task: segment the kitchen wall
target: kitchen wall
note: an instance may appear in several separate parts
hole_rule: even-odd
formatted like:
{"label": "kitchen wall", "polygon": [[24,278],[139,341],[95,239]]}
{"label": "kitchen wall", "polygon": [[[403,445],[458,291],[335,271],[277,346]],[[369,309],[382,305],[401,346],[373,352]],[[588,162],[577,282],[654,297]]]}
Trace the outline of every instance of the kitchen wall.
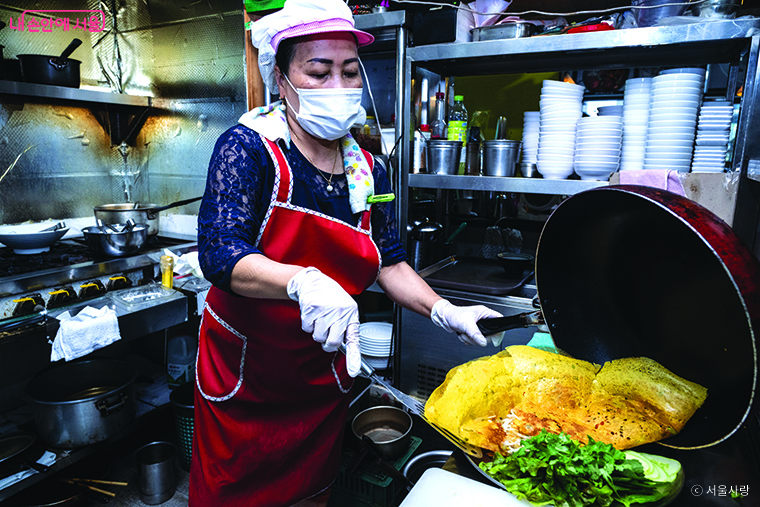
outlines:
{"label": "kitchen wall", "polygon": [[[103,0],[11,0],[0,3],[0,20],[8,25],[0,31],[5,79],[21,80],[16,54],[58,55],[75,36],[84,42],[70,57],[81,61],[82,87],[152,97],[152,108],[104,106],[98,104],[0,94],[0,225],[35,220],[92,216],[93,205],[134,201],[164,204],[203,194],[207,165],[216,139],[246,111],[245,88],[243,7],[241,0]],[[27,22],[30,17],[70,18],[69,30],[55,26],[48,32],[11,29],[18,26],[22,12]],[[73,28],[75,19],[96,14],[87,10],[104,11],[105,30],[96,32]],[[135,128],[122,146],[108,134],[114,130],[107,118],[114,112],[130,120],[123,132]],[[198,203],[174,210],[179,213],[197,213]]]}

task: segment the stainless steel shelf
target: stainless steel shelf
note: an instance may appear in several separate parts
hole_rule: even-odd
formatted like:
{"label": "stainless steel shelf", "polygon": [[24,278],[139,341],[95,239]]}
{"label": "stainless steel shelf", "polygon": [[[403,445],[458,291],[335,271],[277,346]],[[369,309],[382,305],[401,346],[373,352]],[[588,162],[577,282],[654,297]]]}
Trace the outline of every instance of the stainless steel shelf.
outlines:
{"label": "stainless steel shelf", "polygon": [[401,10],[399,11],[390,11],[382,13],[375,13],[354,16],[356,29],[369,31],[378,29],[396,27],[404,25],[406,20],[406,11]]}
{"label": "stainless steel shelf", "polygon": [[143,107],[151,107],[152,97],[134,96],[101,91],[31,83],[0,80],[0,94],[6,94],[49,99],[58,99],[72,101],[117,105]]}
{"label": "stainless steel shelf", "polygon": [[542,194],[559,195],[571,195],[589,189],[609,185],[606,181],[573,180],[549,180],[513,177],[472,176],[456,175],[421,174],[409,174],[408,187],[436,189],[453,189]]}
{"label": "stainless steel shelf", "polygon": [[760,27],[760,19],[738,19],[703,22],[683,25],[627,29],[600,32],[539,36],[526,38],[431,45],[409,48],[408,57],[415,64],[442,75],[478,75],[569,70],[663,66],[730,62],[747,48],[750,39]]}

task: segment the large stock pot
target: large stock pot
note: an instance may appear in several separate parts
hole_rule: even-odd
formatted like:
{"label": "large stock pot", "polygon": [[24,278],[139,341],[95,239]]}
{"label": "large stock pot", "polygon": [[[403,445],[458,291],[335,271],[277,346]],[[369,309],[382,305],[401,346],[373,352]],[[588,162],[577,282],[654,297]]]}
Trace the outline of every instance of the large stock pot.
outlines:
{"label": "large stock pot", "polygon": [[26,401],[32,407],[37,433],[43,441],[52,447],[70,449],[84,446],[105,440],[128,426],[134,420],[136,408],[134,386],[139,370],[128,362],[106,359],[94,359],[53,365],[34,377],[25,388]]}

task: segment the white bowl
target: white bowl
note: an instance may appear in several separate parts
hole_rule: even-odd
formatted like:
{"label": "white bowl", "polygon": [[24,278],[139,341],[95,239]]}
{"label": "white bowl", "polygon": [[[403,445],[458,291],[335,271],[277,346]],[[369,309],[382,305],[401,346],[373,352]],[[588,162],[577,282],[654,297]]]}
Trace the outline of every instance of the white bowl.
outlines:
{"label": "white bowl", "polygon": [[689,128],[693,129],[696,125],[696,119],[690,120],[654,120],[650,119],[648,126],[649,130],[660,128],[674,128],[672,129]]}
{"label": "white bowl", "polygon": [[0,243],[12,249],[16,254],[29,255],[36,254],[49,251],[51,246],[59,240],[69,231],[68,227],[54,231],[40,232],[39,231],[56,223],[10,225],[0,227]]}
{"label": "white bowl", "polygon": [[605,181],[609,179],[612,174],[618,169],[619,164],[610,165],[596,164],[592,162],[587,163],[583,162],[581,163],[575,163],[574,166],[575,171],[582,180],[590,180]]}
{"label": "white bowl", "polygon": [[542,84],[544,88],[551,88],[578,91],[582,93],[585,89],[584,85],[579,85],[574,83],[570,83],[561,81],[551,80],[543,80]]}
{"label": "white bowl", "polygon": [[573,174],[573,161],[571,159],[565,162],[543,161],[539,160],[537,163],[537,169],[544,179],[566,179]]}
{"label": "white bowl", "polygon": [[691,83],[696,84],[701,86],[704,81],[703,76],[692,74],[684,73],[682,74],[665,74],[654,77],[652,83],[652,87],[656,87],[665,83],[678,83],[676,84]]}
{"label": "white bowl", "polygon": [[700,68],[687,67],[685,68],[679,68],[667,69],[660,71],[660,75],[677,74],[683,74],[681,73],[701,75],[703,78],[706,74],[706,69]]}
{"label": "white bowl", "polygon": [[393,324],[382,322],[368,322],[366,323],[360,324],[359,329],[360,338],[378,342],[388,342],[392,339],[393,331]]}

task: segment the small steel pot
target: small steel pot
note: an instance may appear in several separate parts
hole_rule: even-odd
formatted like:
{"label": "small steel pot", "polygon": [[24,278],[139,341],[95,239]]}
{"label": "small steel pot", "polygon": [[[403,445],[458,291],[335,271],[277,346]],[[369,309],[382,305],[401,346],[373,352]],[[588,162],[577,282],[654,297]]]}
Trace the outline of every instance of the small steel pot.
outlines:
{"label": "small steel pot", "polygon": [[131,228],[125,228],[121,229],[113,226],[94,226],[86,227],[82,229],[83,234],[88,246],[96,256],[120,257],[137,253],[143,246],[147,240],[148,236],[148,225],[144,224],[136,224]]}
{"label": "small steel pot", "polygon": [[404,454],[409,448],[411,439],[412,417],[405,411],[396,407],[386,406],[378,406],[364,410],[355,417],[352,423],[352,431],[360,441],[365,434],[375,443],[378,453],[386,461],[394,461]]}
{"label": "small steel pot", "polygon": [[43,441],[52,447],[70,449],[84,446],[105,440],[133,422],[135,415],[135,402],[134,383],[138,375],[138,369],[129,363],[115,360],[97,359],[98,360],[77,361],[55,365],[43,371],[33,378],[25,388],[25,399],[32,409],[37,433]]}

